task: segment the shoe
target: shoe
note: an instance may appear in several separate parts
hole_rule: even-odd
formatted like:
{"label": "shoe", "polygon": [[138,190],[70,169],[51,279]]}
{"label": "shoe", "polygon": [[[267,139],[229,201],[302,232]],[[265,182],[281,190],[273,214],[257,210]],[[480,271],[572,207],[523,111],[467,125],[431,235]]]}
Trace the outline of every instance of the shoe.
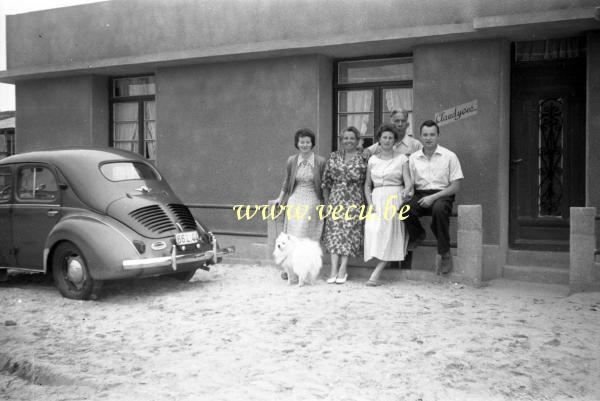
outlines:
{"label": "shoe", "polygon": [[348,275],[349,274],[346,274],[342,277],[340,277],[338,276],[335,281],[336,284],[343,284],[347,281]]}
{"label": "shoe", "polygon": [[450,253],[441,256],[441,260],[440,267],[441,273],[445,275],[449,274],[452,271],[453,267],[452,261],[452,257]]}
{"label": "shoe", "polygon": [[329,284],[335,284],[337,279],[337,275],[330,277],[325,281]]}
{"label": "shoe", "polygon": [[284,280],[287,280],[288,278],[288,276],[286,272],[282,272],[281,274],[281,278]]}
{"label": "shoe", "polygon": [[407,246],[407,251],[414,251],[425,239],[427,234],[423,233],[416,238],[417,239],[411,240],[409,238],[409,242]]}
{"label": "shoe", "polygon": [[382,282],[374,280],[369,279],[366,283],[365,285],[371,287],[375,287],[382,286],[383,284]]}

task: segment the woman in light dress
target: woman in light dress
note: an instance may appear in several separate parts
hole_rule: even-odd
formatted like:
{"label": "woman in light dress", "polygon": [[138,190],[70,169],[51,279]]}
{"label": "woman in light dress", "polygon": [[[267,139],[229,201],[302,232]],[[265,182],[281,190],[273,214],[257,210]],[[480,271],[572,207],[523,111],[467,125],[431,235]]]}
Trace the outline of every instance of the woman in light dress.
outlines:
{"label": "woman in light dress", "polygon": [[413,186],[408,167],[408,159],[405,155],[394,153],[393,146],[399,136],[397,129],[392,124],[383,124],[378,130],[376,135],[381,151],[369,159],[368,163],[364,190],[368,206],[373,208],[372,213],[366,220],[365,227],[364,256],[365,261],[376,258],[378,262],[367,283],[368,286],[381,286],[380,275],[389,261],[401,261],[405,258],[408,239],[405,230],[404,222],[399,219],[399,212],[402,206],[413,194]]}

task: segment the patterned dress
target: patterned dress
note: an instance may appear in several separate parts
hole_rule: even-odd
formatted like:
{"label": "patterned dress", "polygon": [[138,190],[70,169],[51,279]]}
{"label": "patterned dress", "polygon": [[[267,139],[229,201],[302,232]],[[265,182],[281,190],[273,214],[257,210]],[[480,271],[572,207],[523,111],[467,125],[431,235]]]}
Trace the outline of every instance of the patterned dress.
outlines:
{"label": "patterned dress", "polygon": [[[359,219],[360,207],[365,204],[364,193],[364,184],[366,173],[366,161],[359,152],[348,162],[344,161],[344,151],[337,151],[332,153],[326,165],[322,183],[322,188],[330,191],[329,204],[332,208],[342,205],[343,215],[335,220],[330,216],[326,219],[324,237],[324,244],[328,253],[355,257],[361,252],[363,237],[363,221]],[[348,219],[346,219],[346,211],[348,211]]]}
{"label": "patterned dress", "polygon": [[308,163],[304,161],[298,166],[296,175],[294,188],[287,202],[287,206],[289,213],[285,218],[284,232],[298,237],[311,239],[320,242],[323,229],[323,223],[319,218],[317,210],[320,201],[315,191],[315,185],[313,181],[313,167]]}
{"label": "patterned dress", "polygon": [[[402,172],[402,166],[409,161],[405,155],[399,155],[387,160],[381,159],[377,154],[368,160],[373,186],[371,197],[376,213],[366,220],[365,229],[364,260],[367,261],[373,257],[385,261],[400,261],[405,259],[408,237],[405,232],[404,222],[399,219],[398,212],[403,204],[401,192],[404,188]],[[386,206],[388,210],[386,215]]]}

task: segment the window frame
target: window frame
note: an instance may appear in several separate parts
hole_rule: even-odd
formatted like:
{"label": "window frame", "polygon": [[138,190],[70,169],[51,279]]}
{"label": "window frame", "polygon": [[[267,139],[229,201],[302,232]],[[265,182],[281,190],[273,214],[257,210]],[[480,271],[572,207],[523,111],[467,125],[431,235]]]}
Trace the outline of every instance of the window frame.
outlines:
{"label": "window frame", "polygon": [[[400,58],[410,58],[414,61],[414,57],[412,53],[400,53],[402,54],[383,55],[337,59],[334,59],[333,83],[332,134],[332,151],[338,150],[338,138],[340,127],[338,127],[338,100],[340,91],[359,89],[373,89],[373,114],[374,136],[378,127],[382,124],[381,115],[383,114],[381,100],[383,89],[404,89],[408,88],[413,89],[413,80],[389,81],[377,81],[357,83],[349,83],[339,84],[339,64],[345,62],[368,60]],[[413,100],[414,98],[414,90],[413,92]]]}
{"label": "window frame", "polygon": [[[20,204],[60,204],[61,200],[61,194],[59,182],[57,174],[53,166],[46,163],[25,163],[17,165],[15,170],[13,170],[13,196],[16,202]],[[19,196],[20,180],[20,174],[21,170],[29,168],[37,168],[40,167],[48,170],[55,180],[57,190],[55,198],[49,199],[23,198]]]}
{"label": "window frame", "polygon": [[[136,102],[138,107],[138,116],[137,120],[138,128],[138,154],[142,155],[148,162],[156,162],[156,160],[146,158],[145,149],[146,135],[145,118],[145,111],[144,104],[148,101],[154,101],[156,106],[156,76],[152,73],[146,74],[138,74],[123,76],[117,76],[109,78],[109,147],[115,148],[114,131],[114,104],[121,103],[131,103]],[[115,81],[122,79],[150,77],[150,76],[154,77],[155,91],[155,95],[146,95],[126,96],[114,97],[114,87]],[[155,146],[157,146],[157,138],[154,139]],[[158,156],[158,147],[156,153]]]}

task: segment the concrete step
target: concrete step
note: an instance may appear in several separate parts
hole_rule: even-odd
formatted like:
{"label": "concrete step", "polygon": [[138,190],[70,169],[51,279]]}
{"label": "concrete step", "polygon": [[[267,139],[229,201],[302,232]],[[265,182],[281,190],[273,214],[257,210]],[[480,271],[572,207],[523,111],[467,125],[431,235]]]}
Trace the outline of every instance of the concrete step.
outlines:
{"label": "concrete step", "polygon": [[521,265],[512,265],[508,264],[503,267],[502,276],[505,279],[548,284],[569,284],[569,272],[568,268],[543,266]]}
{"label": "concrete step", "polygon": [[512,249],[508,251],[506,264],[516,266],[544,266],[568,269],[569,265],[569,252],[543,251],[519,250]]}

